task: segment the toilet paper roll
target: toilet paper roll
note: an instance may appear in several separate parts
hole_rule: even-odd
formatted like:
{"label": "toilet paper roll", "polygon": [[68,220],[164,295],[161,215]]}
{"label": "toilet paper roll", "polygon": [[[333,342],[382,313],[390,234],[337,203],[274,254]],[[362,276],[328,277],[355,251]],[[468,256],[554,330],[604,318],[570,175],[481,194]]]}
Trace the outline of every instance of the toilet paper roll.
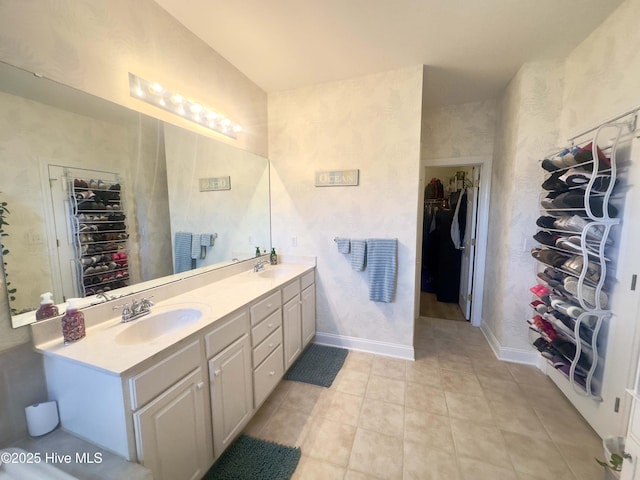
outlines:
{"label": "toilet paper roll", "polygon": [[29,436],[40,436],[50,432],[58,426],[59,419],[56,401],[50,401],[31,405],[25,408],[25,412]]}

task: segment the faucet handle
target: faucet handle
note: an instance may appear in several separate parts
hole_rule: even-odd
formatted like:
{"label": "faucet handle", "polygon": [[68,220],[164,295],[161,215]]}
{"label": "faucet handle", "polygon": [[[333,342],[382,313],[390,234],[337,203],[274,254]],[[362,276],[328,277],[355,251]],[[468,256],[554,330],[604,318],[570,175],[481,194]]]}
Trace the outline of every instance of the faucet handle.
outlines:
{"label": "faucet handle", "polygon": [[118,309],[122,309],[122,319],[125,320],[130,318],[132,314],[132,310],[131,309],[127,303],[120,305],[115,305],[111,308],[114,310]]}
{"label": "faucet handle", "polygon": [[149,297],[143,297],[140,301],[140,308],[143,309],[148,309],[155,304],[150,300],[150,299],[154,297],[153,295]]}

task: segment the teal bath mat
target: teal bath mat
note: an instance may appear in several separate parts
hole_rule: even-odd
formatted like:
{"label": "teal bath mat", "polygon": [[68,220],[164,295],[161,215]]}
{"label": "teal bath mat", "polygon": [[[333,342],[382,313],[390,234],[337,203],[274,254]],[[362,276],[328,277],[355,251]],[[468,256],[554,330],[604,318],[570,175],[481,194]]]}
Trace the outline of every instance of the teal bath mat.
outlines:
{"label": "teal bath mat", "polygon": [[286,373],[283,378],[289,380],[308,383],[325,387],[331,386],[335,377],[341,368],[348,354],[348,350],[340,348],[311,344],[301,355]]}
{"label": "teal bath mat", "polygon": [[258,439],[241,434],[236,441],[224,452],[203,478],[203,480],[287,480],[291,478],[297,466],[301,453],[300,448],[287,447],[276,443]]}

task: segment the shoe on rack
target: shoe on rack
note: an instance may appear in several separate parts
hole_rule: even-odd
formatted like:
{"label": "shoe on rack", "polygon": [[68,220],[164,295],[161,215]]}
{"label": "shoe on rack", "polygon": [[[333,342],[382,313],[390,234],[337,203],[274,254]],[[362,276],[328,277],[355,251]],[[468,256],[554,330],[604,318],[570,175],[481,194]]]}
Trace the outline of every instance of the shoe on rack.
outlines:
{"label": "shoe on rack", "polygon": [[[596,288],[583,284],[580,297],[581,296],[585,303],[593,308],[597,308],[596,301]],[[564,289],[576,298],[579,298],[578,293],[578,279],[571,277],[567,277],[564,281]],[[608,302],[608,295],[603,291],[601,291],[599,297],[600,309],[606,309]]]}
{"label": "shoe on rack", "polygon": [[[576,275],[579,276],[582,274],[584,259],[581,255],[575,255],[569,259],[563,264],[563,268]],[[588,261],[587,264],[587,271],[585,277],[588,280],[596,284],[599,281],[601,272],[600,265],[594,262]]]}
{"label": "shoe on rack", "polygon": [[547,265],[555,267],[561,267],[569,257],[569,255],[559,252],[551,250],[535,248],[531,252],[532,256],[537,260]]}
{"label": "shoe on rack", "polygon": [[569,186],[561,179],[562,175],[562,172],[555,172],[542,183],[542,189],[549,191],[569,191]]}
{"label": "shoe on rack", "polygon": [[555,246],[557,237],[546,231],[539,231],[532,237],[539,243],[548,246]]}
{"label": "shoe on rack", "polygon": [[568,316],[574,319],[578,318],[580,314],[584,313],[583,309],[570,303],[566,301],[560,297],[552,297],[551,302],[552,308],[563,314]]}
{"label": "shoe on rack", "polygon": [[544,216],[544,215],[539,217],[536,221],[537,226],[547,229],[555,229],[555,225],[554,224],[556,220],[556,218],[551,216]]}

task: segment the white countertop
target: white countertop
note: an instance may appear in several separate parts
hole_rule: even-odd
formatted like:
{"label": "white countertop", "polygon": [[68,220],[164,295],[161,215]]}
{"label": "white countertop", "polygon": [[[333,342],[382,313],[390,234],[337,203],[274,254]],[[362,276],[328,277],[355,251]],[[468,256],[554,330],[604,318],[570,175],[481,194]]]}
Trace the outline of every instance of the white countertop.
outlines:
{"label": "white countertop", "polygon": [[[121,323],[120,315],[115,311],[113,316],[94,326],[87,328],[86,337],[75,343],[65,345],[60,337],[34,345],[36,350],[45,355],[55,357],[87,366],[115,375],[121,376],[126,374],[146,360],[189,337],[194,337],[227,315],[278,288],[299,276],[314,269],[314,265],[286,263],[274,267],[266,266],[265,271],[276,268],[283,269],[281,274],[273,278],[267,278],[251,270],[236,274],[184,293],[163,299],[161,289],[146,296],[153,295],[155,304],[151,309],[151,315],[126,323]],[[126,345],[119,343],[115,337],[126,329],[135,327],[136,323],[151,320],[154,314],[178,308],[194,308],[202,311],[202,316],[195,322],[175,330],[144,343]],[[85,317],[92,312],[85,312]]]}

